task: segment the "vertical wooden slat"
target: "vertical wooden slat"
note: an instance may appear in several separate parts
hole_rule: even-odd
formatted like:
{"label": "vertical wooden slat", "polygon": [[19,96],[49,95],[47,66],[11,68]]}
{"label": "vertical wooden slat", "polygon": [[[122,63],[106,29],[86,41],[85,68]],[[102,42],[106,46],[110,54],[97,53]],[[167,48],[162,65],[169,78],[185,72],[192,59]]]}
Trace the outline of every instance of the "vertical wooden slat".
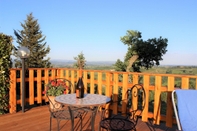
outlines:
{"label": "vertical wooden slat", "polygon": [[161,89],[161,76],[156,76],[155,83],[155,89],[154,104],[154,124],[158,124],[159,126],[160,122],[160,115],[161,105],[160,101]]}
{"label": "vertical wooden slat", "polygon": [[167,104],[166,113],[166,126],[168,127],[172,127],[173,121],[173,112],[172,99],[171,94],[174,89],[174,77],[173,76],[169,76],[168,79],[168,86],[167,91],[168,89],[167,94],[167,102],[166,106]]}
{"label": "vertical wooden slat", "polygon": [[16,94],[16,82],[17,84],[16,79],[16,70],[10,70],[10,83],[9,98],[9,106],[10,104],[9,112],[12,113],[16,113],[16,103],[17,105],[16,101],[16,97],[17,99]]}
{"label": "vertical wooden slat", "polygon": [[113,101],[115,101],[113,104],[113,113],[116,114],[118,113],[118,101],[117,103],[118,99],[118,82],[119,84],[118,77],[118,73],[114,73],[114,79],[113,84],[114,82],[113,86],[114,84],[113,88],[114,86],[113,97]]}
{"label": "vertical wooden slat", "polygon": [[166,110],[166,126],[168,127],[172,127],[173,121],[173,111],[172,100],[171,93],[173,92],[169,91],[171,92],[167,92],[167,102],[166,107],[167,105]]}
{"label": "vertical wooden slat", "polygon": [[[45,77],[44,75],[44,80],[45,86],[49,81],[49,70],[45,69],[44,71]],[[46,87],[45,88],[46,90]]]}
{"label": "vertical wooden slat", "polygon": [[56,78],[60,78],[60,75],[59,68],[56,68],[55,71],[56,76],[55,74]]}
{"label": "vertical wooden slat", "polygon": [[128,73],[124,73],[123,76],[123,80],[122,93],[122,108],[121,109],[123,114],[127,113],[126,112],[126,105],[127,99],[126,101],[127,98],[125,94],[126,94],[128,86]]}
{"label": "vertical wooden slat", "polygon": [[[22,68],[20,71],[20,103],[22,107]],[[24,103],[25,106],[26,102],[26,100]],[[26,94],[25,97],[26,99]]]}
{"label": "vertical wooden slat", "polygon": [[[105,95],[111,98],[112,92],[112,88],[110,84],[112,76],[111,75],[109,72],[105,72],[106,74],[106,82],[105,91]],[[109,103],[105,105],[105,109],[108,110],[109,110],[109,109],[111,105]]]}
{"label": "vertical wooden slat", "polygon": [[79,79],[80,75],[80,70],[77,70],[77,81]]}
{"label": "vertical wooden slat", "polygon": [[197,76],[195,79],[195,89],[197,89]]}
{"label": "vertical wooden slat", "polygon": [[55,79],[56,77],[56,69],[51,69],[51,74],[52,72],[51,76],[51,80]]}
{"label": "vertical wooden slat", "polygon": [[75,73],[74,70],[71,70],[71,83],[73,84],[74,88],[72,90],[71,88],[71,93],[74,93],[75,89],[75,80],[74,77],[75,79],[74,74]]}
{"label": "vertical wooden slat", "polygon": [[[44,89],[46,92],[46,86],[45,85],[48,84],[49,80],[49,70],[47,69],[43,70],[45,71],[44,73],[45,75],[44,80]],[[45,95],[44,98],[45,96],[45,101],[49,101],[48,100],[46,96],[46,93]]]}
{"label": "vertical wooden slat", "polygon": [[93,94],[94,94],[94,72],[92,70],[90,73],[90,93]]}
{"label": "vertical wooden slat", "polygon": [[84,93],[87,93],[87,71],[83,70],[83,77],[84,89],[85,87]]}
{"label": "vertical wooden slat", "polygon": [[[128,74],[131,74],[133,77],[133,84],[138,83],[138,76],[140,75],[144,75],[144,79],[143,83],[146,93],[146,103],[145,108],[142,115],[142,120],[146,122],[148,117],[151,118],[153,117],[155,121],[154,122],[155,124],[159,124],[160,119],[166,121],[166,126],[171,127],[173,122],[176,120],[173,117],[173,112],[171,98],[171,91],[174,90],[174,81],[175,77],[177,77],[181,78],[181,86],[184,90],[189,88],[189,82],[190,78],[194,79],[195,81],[195,89],[197,89],[197,78],[196,76],[170,75],[172,74],[166,75],[168,78],[168,84],[167,88],[161,87],[161,76],[157,76],[152,74],[150,75],[156,76],[155,85],[155,89],[151,88],[154,86],[150,86],[150,81],[149,83],[150,78],[149,74],[138,73],[134,73],[120,72],[123,73],[123,82],[119,82],[118,80],[118,76],[119,72],[100,71],[88,70],[83,70],[84,74],[84,84],[91,83],[89,84],[98,84],[99,95],[100,94],[102,94],[102,85],[105,84],[106,90],[106,96],[111,96],[112,94],[112,85],[113,87],[113,94],[118,94],[118,86],[122,86],[122,101],[126,98],[124,94],[125,94],[128,87],[132,83],[128,83]],[[33,76],[33,69],[29,68],[29,78],[26,78],[26,81],[29,80],[29,101],[32,105],[34,102],[34,80],[38,80],[37,81],[38,85],[37,86],[41,88],[41,83],[38,82],[40,81],[44,81],[46,85],[50,79],[53,79],[57,77],[64,77],[64,73],[67,79],[71,80],[71,81],[74,85],[77,79],[76,76],[76,69],[61,68],[55,69],[57,68],[45,68],[45,73],[44,77],[37,75],[37,79]],[[20,69],[15,70],[11,69],[10,79],[10,90],[9,94],[10,96],[10,100],[9,102],[11,106],[9,110],[11,114],[12,113],[16,112],[16,106],[17,104],[21,104],[21,99],[22,84],[20,84],[20,87],[16,87],[16,83],[18,82],[22,83],[22,77],[18,78],[16,78],[16,71],[19,70],[20,72],[20,77],[22,73],[22,70]],[[162,117],[160,115],[160,100],[161,90],[162,88],[162,92],[167,92],[167,104],[166,116]],[[149,91],[150,89],[155,91],[154,102],[154,114],[148,113],[148,106]],[[87,78],[87,72],[92,72],[91,76],[92,76],[96,73],[98,73],[98,79],[96,80],[90,79],[89,81]],[[20,88],[20,98],[17,102],[16,97],[16,89]],[[106,73],[106,80],[102,80],[102,73]],[[122,108],[123,113],[126,109],[126,106],[124,106],[124,101],[121,110]],[[43,95],[38,95],[37,100],[41,100],[42,96]],[[38,94],[42,94],[42,89],[38,89]],[[51,69],[51,76],[49,76],[49,72]],[[116,112],[116,108],[113,107],[114,112]],[[116,96],[114,96],[113,99],[116,100]],[[91,85],[91,88],[95,86]],[[113,79],[112,81],[112,77],[113,75]],[[65,73],[64,72],[63,70],[65,70]],[[38,73],[39,75],[39,70]]]}
{"label": "vertical wooden slat", "polygon": [[63,69],[59,69],[59,76],[58,77],[60,78],[64,78],[64,70]]}
{"label": "vertical wooden slat", "polygon": [[169,91],[173,91],[174,89],[174,84],[175,86],[174,81],[174,76],[168,76],[168,85],[167,90]]}
{"label": "vertical wooden slat", "polygon": [[[131,101],[132,99],[132,110],[137,110],[138,104],[138,97],[137,97],[134,95],[137,91],[138,93],[137,88],[133,88],[131,93],[133,94],[132,97]],[[133,77],[133,85],[138,84],[138,74],[134,74]],[[127,97],[127,99],[128,99],[128,98]],[[127,100],[127,102],[128,102],[128,101]]]}
{"label": "vertical wooden slat", "polygon": [[29,104],[32,105],[34,104],[34,70],[33,69],[29,69]]}
{"label": "vertical wooden slat", "polygon": [[68,79],[69,79],[69,70],[65,70],[65,78]]}
{"label": "vertical wooden slat", "polygon": [[98,94],[102,94],[102,72],[98,72]]}
{"label": "vertical wooden slat", "polygon": [[37,103],[41,103],[42,101],[42,86],[41,73],[41,69],[37,69]]}
{"label": "vertical wooden slat", "polygon": [[189,89],[189,78],[187,77],[182,77],[182,81],[181,88],[184,89]]}
{"label": "vertical wooden slat", "polygon": [[105,91],[106,91],[105,95],[109,97],[111,97],[110,90],[110,76],[109,72],[106,72],[106,82]]}
{"label": "vertical wooden slat", "polygon": [[145,95],[146,95],[145,98],[146,96],[144,111],[143,109],[142,116],[142,120],[147,122],[148,118],[148,114],[149,100],[149,89],[150,79],[149,75],[144,75],[144,82],[142,83],[144,83],[143,87],[144,85]]}
{"label": "vertical wooden slat", "polygon": [[109,96],[112,97],[113,87],[113,85],[111,84],[113,80],[112,73],[110,71],[109,78],[109,85],[110,83],[109,88]]}
{"label": "vertical wooden slat", "polygon": [[138,84],[139,83],[138,80],[138,76],[140,75],[136,74],[133,74],[133,84]]}

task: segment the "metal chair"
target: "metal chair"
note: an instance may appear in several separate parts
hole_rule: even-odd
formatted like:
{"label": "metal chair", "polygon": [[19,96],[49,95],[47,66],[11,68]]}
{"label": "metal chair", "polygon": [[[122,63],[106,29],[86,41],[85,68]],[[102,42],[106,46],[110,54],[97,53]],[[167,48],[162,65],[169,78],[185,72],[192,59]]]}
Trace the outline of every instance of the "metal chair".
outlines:
{"label": "metal chair", "polygon": [[[59,103],[57,103],[54,101],[54,97],[51,98],[51,96],[46,95],[49,101],[50,102],[46,102],[47,106],[48,104],[50,115],[50,131],[51,131],[52,122],[52,118],[56,119],[57,121],[57,130],[59,131],[60,129],[59,125],[61,120],[71,120],[72,127],[71,131],[75,130],[74,129],[74,118],[80,118],[81,124],[80,122],[81,126],[81,131],[82,129],[82,116],[84,113],[84,111],[74,107],[69,107]],[[69,80],[61,78],[56,78],[58,79],[53,80],[54,83],[54,81],[56,82],[60,81],[65,82],[67,87],[67,91],[65,92],[70,93],[71,93],[71,89],[73,88],[73,85]]]}
{"label": "metal chair", "polygon": [[197,131],[197,112],[196,114],[197,106],[197,90],[181,89],[177,89],[172,92],[172,101],[175,115],[177,123],[178,130],[181,131]]}
{"label": "metal chair", "polygon": [[[124,102],[127,107],[125,113],[119,113],[115,115],[109,116],[111,117],[106,118],[105,115],[102,116],[102,121],[101,119],[99,131],[101,130],[101,128],[106,130],[109,131],[125,131],[136,130],[136,126],[138,121],[139,116],[140,117],[145,105],[145,91],[142,85],[138,84],[135,84],[135,85],[128,89],[125,95],[126,99],[121,101],[122,105]],[[103,113],[104,115],[106,111],[109,113],[109,110],[107,110]],[[114,103],[113,101],[112,104]]]}

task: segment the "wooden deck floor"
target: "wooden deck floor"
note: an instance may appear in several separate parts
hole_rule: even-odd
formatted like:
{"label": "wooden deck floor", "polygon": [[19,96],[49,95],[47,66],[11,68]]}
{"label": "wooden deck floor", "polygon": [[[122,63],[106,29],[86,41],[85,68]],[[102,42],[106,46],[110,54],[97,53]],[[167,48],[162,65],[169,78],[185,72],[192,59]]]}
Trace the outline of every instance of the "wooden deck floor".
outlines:
{"label": "wooden deck floor", "polygon": [[[24,113],[20,112],[13,114],[0,115],[0,131],[49,131],[49,114],[48,107],[44,106],[39,106],[41,107],[35,107],[31,109],[30,109]],[[167,128],[164,123],[160,125],[152,125],[151,122],[145,122],[139,121],[138,125],[137,126],[137,131],[176,131],[176,126],[172,128]],[[83,131],[91,131],[90,122],[90,116],[91,115],[87,114],[83,117]],[[61,121],[61,126],[60,124],[61,131],[70,131],[71,125],[70,121]],[[78,131],[79,131],[79,119],[75,119],[75,130]],[[56,120],[53,120],[52,123],[53,123],[52,127],[52,131],[56,131],[57,129]],[[98,130],[99,116],[96,117],[95,126],[95,131],[97,131]]]}

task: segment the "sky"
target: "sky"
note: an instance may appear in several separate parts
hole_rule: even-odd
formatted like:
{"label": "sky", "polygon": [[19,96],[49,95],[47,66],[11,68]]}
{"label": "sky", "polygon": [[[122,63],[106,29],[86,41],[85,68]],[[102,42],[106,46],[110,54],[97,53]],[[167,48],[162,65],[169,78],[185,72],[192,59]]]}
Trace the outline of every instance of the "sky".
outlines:
{"label": "sky", "polygon": [[34,18],[38,20],[42,34],[46,37],[45,41],[51,49],[50,53],[46,56],[51,58],[51,60],[72,60],[82,52],[87,62],[88,61],[116,61],[117,59],[124,60],[128,47],[121,42],[120,38],[126,35],[127,30],[133,30],[141,32],[143,40],[162,37],[168,39],[167,53],[163,55],[163,60],[159,62],[162,65],[197,65],[197,0],[0,0],[0,33],[13,36],[14,40],[13,43],[17,47],[16,38],[14,35],[14,30],[23,30],[20,23],[24,23],[28,15],[32,13]]}

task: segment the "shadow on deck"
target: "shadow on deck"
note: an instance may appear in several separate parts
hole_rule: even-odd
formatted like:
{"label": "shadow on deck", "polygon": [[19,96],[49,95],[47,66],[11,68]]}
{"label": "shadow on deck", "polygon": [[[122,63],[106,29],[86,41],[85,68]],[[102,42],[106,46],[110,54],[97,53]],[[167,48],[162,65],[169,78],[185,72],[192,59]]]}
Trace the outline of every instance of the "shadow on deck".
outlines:
{"label": "shadow on deck", "polygon": [[[3,131],[49,131],[49,115],[48,107],[46,106],[41,106],[39,107],[35,107],[31,109],[30,109],[24,113],[20,112],[13,114],[9,114],[1,115],[0,118],[0,130]],[[143,122],[140,120],[137,126],[137,131],[176,131],[176,126],[172,127],[174,128],[169,128],[165,126],[165,123],[161,123],[160,125],[155,125],[151,124],[151,120],[150,122]],[[88,113],[84,115],[83,120],[83,131],[91,131],[90,120],[90,114]],[[69,120],[63,120],[60,125],[61,131],[70,131],[71,127],[71,124]],[[95,131],[98,131],[99,121],[100,120],[99,115],[96,116],[95,125]],[[75,130],[78,131],[79,131],[80,123],[79,119],[75,119]],[[52,122],[53,123],[52,127],[52,131],[56,131],[57,130],[57,126],[55,118]]]}

